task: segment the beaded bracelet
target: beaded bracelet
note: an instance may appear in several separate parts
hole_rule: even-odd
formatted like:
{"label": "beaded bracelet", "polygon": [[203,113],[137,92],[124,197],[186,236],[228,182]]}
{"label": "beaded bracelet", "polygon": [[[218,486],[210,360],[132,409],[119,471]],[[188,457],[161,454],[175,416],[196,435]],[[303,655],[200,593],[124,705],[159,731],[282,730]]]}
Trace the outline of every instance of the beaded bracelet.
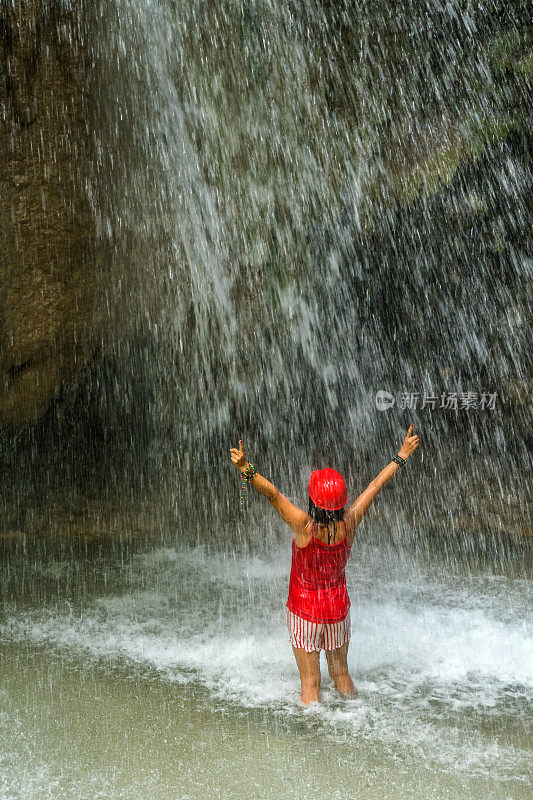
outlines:
{"label": "beaded bracelet", "polygon": [[245,491],[246,484],[252,480],[257,473],[256,468],[250,463],[247,468],[241,475],[243,481],[240,494],[240,500],[242,505],[244,503]]}
{"label": "beaded bracelet", "polygon": [[256,468],[252,464],[248,464],[248,466],[246,470],[242,473],[241,474],[244,481],[247,482],[251,481],[257,472]]}

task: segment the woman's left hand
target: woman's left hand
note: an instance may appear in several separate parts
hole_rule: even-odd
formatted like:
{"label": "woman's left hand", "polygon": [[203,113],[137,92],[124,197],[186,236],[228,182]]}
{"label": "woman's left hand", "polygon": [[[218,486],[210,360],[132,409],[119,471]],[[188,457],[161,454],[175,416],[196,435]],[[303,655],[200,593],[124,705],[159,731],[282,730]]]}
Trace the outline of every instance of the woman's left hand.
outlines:
{"label": "woman's left hand", "polygon": [[242,472],[247,466],[245,454],[243,444],[241,440],[239,440],[239,449],[233,448],[230,449],[231,459],[233,464]]}

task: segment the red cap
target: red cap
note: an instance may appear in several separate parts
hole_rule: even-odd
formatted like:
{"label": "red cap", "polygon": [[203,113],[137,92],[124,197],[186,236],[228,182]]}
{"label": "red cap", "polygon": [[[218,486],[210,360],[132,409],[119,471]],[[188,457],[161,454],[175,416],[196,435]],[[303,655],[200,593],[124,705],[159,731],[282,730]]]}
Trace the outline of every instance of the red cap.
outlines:
{"label": "red cap", "polygon": [[347,493],[344,480],[340,474],[335,470],[330,468],[326,468],[321,470],[315,471],[311,474],[309,485],[309,495],[314,504],[322,509],[331,510],[338,510],[344,507],[347,501]]}

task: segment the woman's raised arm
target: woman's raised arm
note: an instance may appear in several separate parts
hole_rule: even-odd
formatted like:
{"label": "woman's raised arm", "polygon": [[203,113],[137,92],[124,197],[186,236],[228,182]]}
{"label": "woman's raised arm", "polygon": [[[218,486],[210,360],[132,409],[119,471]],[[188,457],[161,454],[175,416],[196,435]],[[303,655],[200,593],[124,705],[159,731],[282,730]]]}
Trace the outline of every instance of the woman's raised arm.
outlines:
{"label": "woman's raised arm", "polygon": [[[310,519],[309,515],[300,509],[278,491],[278,489],[269,481],[258,473],[256,471],[253,478],[249,481],[253,487],[267,498],[278,513],[296,534],[301,534],[308,523]],[[239,448],[230,448],[231,460],[238,470],[243,474],[248,470],[250,466],[246,459],[243,444],[239,439]]]}
{"label": "woman's raised arm", "polygon": [[[395,461],[391,461],[376,477],[350,507],[347,512],[347,523],[350,528],[359,525],[372,503],[377,494],[396,473],[400,467]],[[408,431],[398,455],[403,459],[407,460],[409,457],[419,445],[419,439],[418,435],[411,436],[413,425],[411,425]]]}

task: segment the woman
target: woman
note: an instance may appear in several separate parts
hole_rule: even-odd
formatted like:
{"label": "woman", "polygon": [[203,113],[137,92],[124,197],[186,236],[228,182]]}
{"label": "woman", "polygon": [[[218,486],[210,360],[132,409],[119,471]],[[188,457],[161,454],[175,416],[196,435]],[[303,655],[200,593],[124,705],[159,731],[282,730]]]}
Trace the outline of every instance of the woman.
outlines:
{"label": "woman", "polygon": [[345,568],[357,528],[377,494],[407,460],[419,444],[419,437],[413,434],[411,425],[398,454],[377,476],[351,506],[346,509],[347,495],[343,478],[338,472],[329,468],[313,472],[309,484],[309,513],[298,508],[278,491],[275,486],[259,474],[246,460],[242,440],[238,449],[230,448],[231,460],[241,473],[244,482],[249,482],[266,497],[295,534],[292,544],[292,561],[286,615],[290,639],[301,679],[301,699],[304,704],[320,700],[320,650],[325,650],[329,673],[338,691],[347,695],[354,695],[355,688],[348,671],[347,657],[350,635],[350,600],[346,589]]}

